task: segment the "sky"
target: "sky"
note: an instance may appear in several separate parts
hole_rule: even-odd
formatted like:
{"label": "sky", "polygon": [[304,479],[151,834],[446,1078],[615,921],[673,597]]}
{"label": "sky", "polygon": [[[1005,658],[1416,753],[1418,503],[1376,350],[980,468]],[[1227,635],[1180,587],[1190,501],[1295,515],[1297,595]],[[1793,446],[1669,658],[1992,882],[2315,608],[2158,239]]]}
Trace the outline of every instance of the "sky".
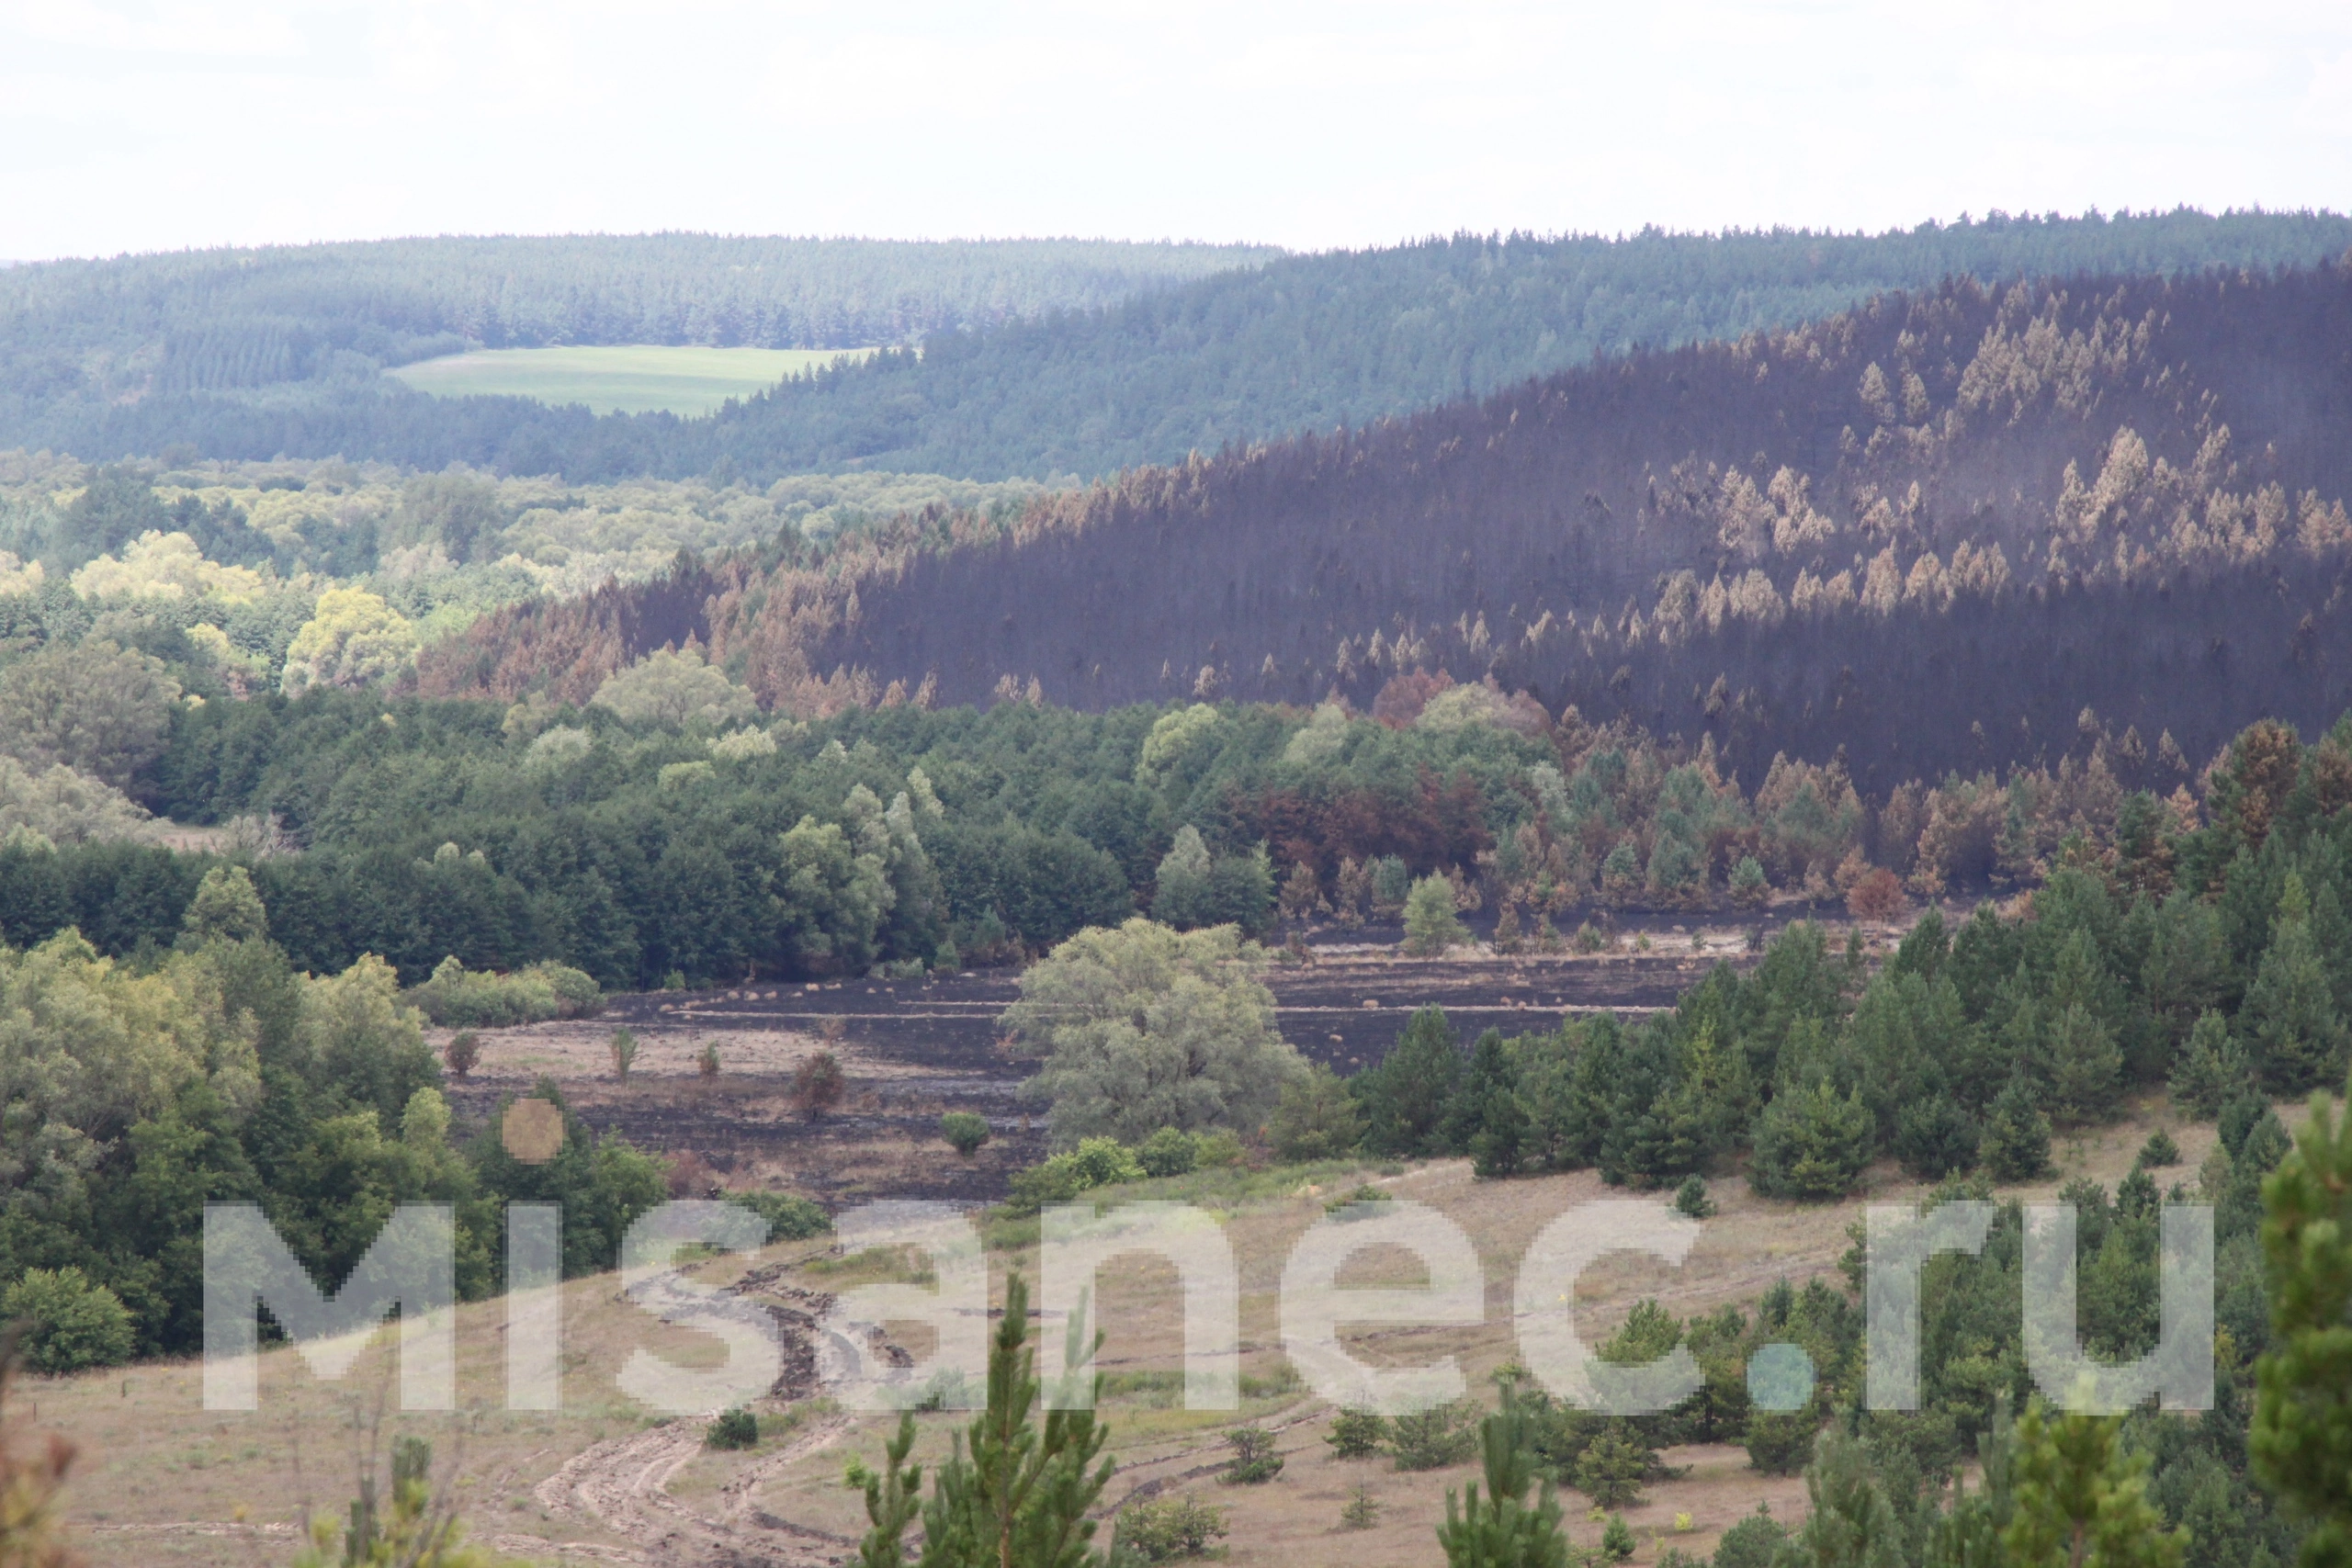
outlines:
{"label": "sky", "polygon": [[2352,208],[2352,4],[2328,3],[1905,4],[1518,4],[1504,0],[1014,3],[514,0],[345,5],[293,0],[0,0],[0,259],[429,233],[696,231],[918,238],[1056,234],[1359,247],[1461,229],[1588,232],[1788,225],[1871,231],[1973,213],[2199,207]]}

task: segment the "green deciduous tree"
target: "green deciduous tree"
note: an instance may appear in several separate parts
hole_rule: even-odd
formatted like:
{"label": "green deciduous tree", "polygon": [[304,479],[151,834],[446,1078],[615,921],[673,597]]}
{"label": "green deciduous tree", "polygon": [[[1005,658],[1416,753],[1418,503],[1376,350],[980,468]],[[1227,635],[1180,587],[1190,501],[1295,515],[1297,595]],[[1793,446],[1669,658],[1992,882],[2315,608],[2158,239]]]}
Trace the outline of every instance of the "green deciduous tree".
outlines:
{"label": "green deciduous tree", "polygon": [[337,588],[321,595],[311,620],[300,628],[288,648],[280,684],[288,695],[298,695],[314,686],[362,687],[372,685],[407,668],[415,654],[419,640],[412,624],[378,595],[357,588]]}
{"label": "green deciduous tree", "polygon": [[1466,943],[1471,937],[1455,914],[1453,886],[1445,877],[1433,874],[1414,883],[1404,905],[1405,951],[1419,955],[1440,955],[1451,946]]}
{"label": "green deciduous tree", "polygon": [[625,721],[673,730],[694,723],[715,728],[753,717],[759,709],[751,691],[730,680],[725,671],[707,664],[700,646],[691,640],[683,649],[662,649],[605,679],[590,701]]}
{"label": "green deciduous tree", "polygon": [[1345,1081],[1328,1066],[1318,1063],[1283,1085],[1266,1128],[1277,1157],[1286,1161],[1307,1161],[1335,1158],[1351,1152],[1363,1139],[1363,1122]]}
{"label": "green deciduous tree", "polygon": [[1084,930],[1023,974],[1021,999],[1005,1011],[1000,1023],[1025,1053],[1046,1057],[1033,1089],[1051,1100],[1054,1140],[1064,1146],[1098,1134],[1136,1144],[1164,1126],[1188,1131],[1225,1126],[1255,1130],[1273,1110],[1283,1087],[1305,1074],[1305,1064],[1275,1028],[1272,999],[1261,979],[1265,954],[1227,925],[1184,933],[1136,918],[1115,929]]}
{"label": "green deciduous tree", "polygon": [[0,747],[34,767],[63,764],[119,789],[162,751],[180,689],[159,660],[100,638],[74,644],[53,643],[0,671]]}

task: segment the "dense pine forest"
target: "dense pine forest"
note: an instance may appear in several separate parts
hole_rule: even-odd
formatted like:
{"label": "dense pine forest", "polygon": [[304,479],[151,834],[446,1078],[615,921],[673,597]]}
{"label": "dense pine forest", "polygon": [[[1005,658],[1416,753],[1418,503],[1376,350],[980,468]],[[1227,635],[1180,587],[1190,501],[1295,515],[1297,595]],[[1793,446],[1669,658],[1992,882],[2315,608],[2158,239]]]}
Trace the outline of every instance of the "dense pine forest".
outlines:
{"label": "dense pine forest", "polygon": [[[1623,239],[1458,236],[1383,250],[1280,258],[1250,247],[1083,245],[1063,243],[916,246],[700,238],[437,241],[49,265],[0,274],[0,442],[101,460],[181,448],[210,458],[335,457],[605,479],[630,475],[775,477],[854,466],[996,479],[1181,461],[1190,452],[1394,416],[1645,346],[1660,348],[1817,321],[1886,289],[1922,289],[1962,275],[1988,283],[2075,273],[2159,275],[2316,264],[2352,248],[2352,220],[2327,214],[2201,214],[1993,220],[1868,236],[1787,231],[1702,236],[1648,231]],[[907,351],[799,380],[710,419],[593,415],[514,399],[435,400],[396,387],[380,368],[470,345],[631,342],[820,346],[904,344]]]}

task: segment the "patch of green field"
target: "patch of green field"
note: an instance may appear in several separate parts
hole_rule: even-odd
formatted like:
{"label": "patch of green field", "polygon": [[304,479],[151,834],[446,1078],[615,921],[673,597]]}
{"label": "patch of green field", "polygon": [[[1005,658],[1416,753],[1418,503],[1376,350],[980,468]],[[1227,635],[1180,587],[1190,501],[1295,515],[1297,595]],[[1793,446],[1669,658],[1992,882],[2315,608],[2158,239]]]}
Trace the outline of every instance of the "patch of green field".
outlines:
{"label": "patch of green field", "polygon": [[555,406],[582,402],[596,412],[667,411],[685,416],[712,412],[729,398],[748,396],[810,367],[824,366],[842,356],[861,358],[876,350],[786,350],[647,345],[486,350],[424,361],[395,369],[390,374],[418,390],[440,396],[500,395],[531,398]]}

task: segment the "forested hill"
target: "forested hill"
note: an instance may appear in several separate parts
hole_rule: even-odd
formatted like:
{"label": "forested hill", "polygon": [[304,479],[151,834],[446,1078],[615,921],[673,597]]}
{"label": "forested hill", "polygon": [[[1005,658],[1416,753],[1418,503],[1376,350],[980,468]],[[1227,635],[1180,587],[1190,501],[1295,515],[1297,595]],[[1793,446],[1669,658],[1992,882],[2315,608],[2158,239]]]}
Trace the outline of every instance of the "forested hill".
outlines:
{"label": "forested hill", "polygon": [[[181,443],[216,457],[334,457],[606,479],[634,475],[773,477],[859,468],[980,477],[1088,474],[1408,412],[1647,345],[1661,348],[1822,319],[1886,289],[1924,289],[1957,275],[1992,282],[2091,272],[2139,276],[2315,264],[2352,250],[2352,219],[2328,214],[2201,214],[1992,220],[1869,236],[1783,231],[1695,236],[1647,231],[1627,238],[1459,237],[1382,250],[1288,257],[1194,247],[1002,251],[993,273],[965,253],[837,243],[803,257],[799,294],[745,267],[718,241],[410,242],[449,300],[428,310],[400,269],[400,245],[282,254],[354,256],[314,276],[350,320],[363,292],[374,324],[359,336],[322,332],[300,268],[272,284],[219,260],[149,258],[120,277],[187,277],[176,295],[223,324],[127,337],[111,326],[85,344],[76,321],[110,321],[145,297],[100,265],[1,276],[0,381],[0,443],[98,458],[156,454]],[[447,333],[482,342],[923,343],[911,351],[801,380],[708,419],[592,414],[512,399],[435,400],[398,387],[378,367],[452,346]],[[506,247],[559,246],[505,283]],[[79,280],[86,293],[34,309],[35,291]],[[963,256],[975,285],[959,294],[937,280]],[[1117,261],[1134,273],[1119,288],[1088,280]]]}
{"label": "forested hill", "polygon": [[823,348],[919,344],[926,335],[1113,304],[1141,291],[1264,261],[1281,253],[1268,247],[1059,240],[917,243],[673,234],[639,236],[462,237],[187,252],[6,266],[0,278],[0,444],[20,444],[35,430],[96,439],[96,412],[116,404],[151,405],[164,439],[216,446],[207,399],[272,389],[279,410],[316,407],[330,391],[377,393],[379,369],[475,346],[622,344]]}
{"label": "forested hill", "polygon": [[427,690],[510,696],[536,688],[582,699],[610,670],[662,640],[701,637],[773,705],[802,710],[899,694],[948,704],[1028,694],[1083,707],[1207,695],[1308,703],[1334,691],[1361,705],[1413,671],[1527,690],[1547,706],[1713,740],[1741,769],[1843,748],[1866,787],[2061,754],[2094,730],[2119,761],[2167,788],[2238,728],[2265,714],[2318,725],[2344,705],[2352,668],[2342,589],[2352,557],[2352,269],[2289,274],[1933,289],[1789,332],[1591,367],[1397,422],[1156,469],[1034,502],[1016,527],[930,513],[810,569],[739,559],[671,589],[504,612],[426,660]]}

